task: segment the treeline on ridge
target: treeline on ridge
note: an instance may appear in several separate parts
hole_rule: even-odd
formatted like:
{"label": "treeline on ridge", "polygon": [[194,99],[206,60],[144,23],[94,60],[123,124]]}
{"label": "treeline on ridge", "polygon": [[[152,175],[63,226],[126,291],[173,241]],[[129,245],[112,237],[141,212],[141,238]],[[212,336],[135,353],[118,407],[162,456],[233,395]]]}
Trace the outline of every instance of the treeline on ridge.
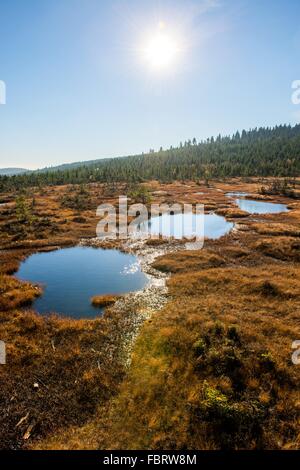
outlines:
{"label": "treeline on ridge", "polygon": [[146,154],[99,160],[78,164],[64,165],[59,169],[51,168],[26,174],[0,177],[0,191],[8,191],[33,186],[76,184],[95,182],[143,181],[156,179],[162,182],[168,182],[174,180],[190,180],[244,176],[259,176],[263,177],[270,176],[295,177],[300,175],[300,124],[293,127],[289,125],[283,125],[272,128],[257,128],[230,136],[211,138],[198,143],[195,139],[182,143],[178,147],[165,150],[161,149],[156,152],[152,150]]}

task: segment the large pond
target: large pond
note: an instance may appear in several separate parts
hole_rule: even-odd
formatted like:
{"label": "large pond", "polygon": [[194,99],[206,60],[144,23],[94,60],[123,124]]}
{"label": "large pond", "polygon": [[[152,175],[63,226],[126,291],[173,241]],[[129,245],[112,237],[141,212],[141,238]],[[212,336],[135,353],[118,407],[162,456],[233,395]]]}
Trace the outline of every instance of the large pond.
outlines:
{"label": "large pond", "polygon": [[227,221],[224,217],[214,214],[177,214],[171,215],[166,213],[160,216],[153,217],[148,221],[142,224],[141,223],[140,232],[147,232],[153,235],[161,235],[165,237],[172,237],[179,239],[183,237],[200,236],[204,234],[204,237],[212,239],[216,239],[228,233],[233,228],[234,224]]}
{"label": "large pond", "polygon": [[44,294],[36,300],[33,306],[35,310],[42,314],[54,312],[76,318],[93,318],[102,312],[92,306],[90,300],[92,296],[107,294],[120,294],[142,289],[147,283],[148,279],[141,269],[136,257],[132,255],[123,253],[117,250],[108,250],[85,247],[75,247],[51,252],[34,254],[21,264],[17,275],[19,279],[41,284],[44,288]]}
{"label": "large pond", "polygon": [[242,199],[238,198],[235,202],[236,202],[240,209],[249,213],[254,214],[266,214],[286,212],[288,211],[286,205],[282,204],[259,201],[246,199]]}

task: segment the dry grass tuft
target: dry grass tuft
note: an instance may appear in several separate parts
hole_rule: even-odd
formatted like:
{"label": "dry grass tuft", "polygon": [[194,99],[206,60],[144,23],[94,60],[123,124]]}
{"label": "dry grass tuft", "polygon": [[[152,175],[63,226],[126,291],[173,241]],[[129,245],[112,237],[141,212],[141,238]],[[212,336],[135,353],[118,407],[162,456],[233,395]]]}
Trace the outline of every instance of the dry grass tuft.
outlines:
{"label": "dry grass tuft", "polygon": [[41,295],[42,289],[38,286],[34,286],[28,283],[20,281],[12,277],[5,275],[0,275],[0,310],[4,311],[21,307],[31,304],[37,297]]}
{"label": "dry grass tuft", "polygon": [[164,272],[168,272],[175,273],[197,271],[204,268],[211,268],[223,265],[225,261],[223,257],[213,252],[205,250],[199,251],[184,251],[169,255],[160,257],[153,263],[153,267]]}
{"label": "dry grass tuft", "polygon": [[111,295],[107,294],[107,295],[98,296],[94,296],[91,300],[92,305],[95,307],[100,307],[98,308],[105,307],[112,305],[118,300],[122,297],[118,295]]}
{"label": "dry grass tuft", "polygon": [[220,208],[222,209],[217,209],[215,212],[219,215],[223,216],[227,218],[245,218],[249,216],[249,213],[238,208]]}
{"label": "dry grass tuft", "polygon": [[288,237],[273,237],[271,238],[266,238],[260,239],[253,244],[254,248],[263,254],[280,260],[300,261],[300,240],[296,238]]}

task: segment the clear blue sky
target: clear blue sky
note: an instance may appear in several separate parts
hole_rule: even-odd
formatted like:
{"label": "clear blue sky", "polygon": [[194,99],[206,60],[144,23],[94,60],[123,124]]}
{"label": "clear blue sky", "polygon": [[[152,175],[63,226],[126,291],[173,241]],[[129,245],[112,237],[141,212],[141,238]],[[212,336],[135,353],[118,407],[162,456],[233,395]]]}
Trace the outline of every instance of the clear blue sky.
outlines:
{"label": "clear blue sky", "polygon": [[[300,0],[89,0],[0,0],[0,79],[7,83],[7,104],[0,107],[0,167],[19,167],[35,168],[68,162],[137,153],[153,148],[166,147],[194,137],[199,139],[214,135],[234,132],[238,129],[300,122],[300,107],[291,103],[291,85],[293,80],[300,79]],[[137,51],[142,45],[145,34],[156,30],[159,21],[164,21],[168,32],[174,33],[184,49],[172,67],[163,73],[150,71]]]}

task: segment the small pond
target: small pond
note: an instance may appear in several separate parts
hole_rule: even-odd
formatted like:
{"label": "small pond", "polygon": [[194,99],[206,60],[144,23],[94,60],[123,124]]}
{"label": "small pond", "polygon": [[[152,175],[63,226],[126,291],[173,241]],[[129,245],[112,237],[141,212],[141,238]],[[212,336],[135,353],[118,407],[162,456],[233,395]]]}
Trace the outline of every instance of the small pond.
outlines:
{"label": "small pond", "polygon": [[236,198],[235,201],[241,210],[245,211],[252,214],[266,214],[286,212],[288,211],[287,206],[283,204],[273,203],[263,201],[259,201],[247,199],[243,198],[249,194],[245,192],[229,192],[225,194],[227,197]]}
{"label": "small pond", "polygon": [[178,214],[171,215],[166,213],[160,216],[153,217],[146,222],[142,224],[140,229],[142,233],[147,231],[154,235],[161,235],[167,237],[171,236],[178,239],[202,234],[204,228],[204,237],[212,239],[216,239],[228,233],[233,228],[234,224],[227,221],[224,217],[214,214]]}
{"label": "small pond", "polygon": [[74,247],[46,253],[39,253],[31,256],[21,264],[17,275],[19,279],[41,284],[44,289],[43,295],[36,300],[33,306],[35,310],[42,314],[54,312],[76,318],[94,318],[102,311],[91,306],[90,298],[96,295],[113,294],[121,294],[142,289],[147,284],[148,279],[141,269],[136,257],[130,254],[124,253],[117,250],[86,247]]}
{"label": "small pond", "polygon": [[245,211],[252,214],[266,214],[286,212],[288,211],[286,205],[261,201],[252,200],[246,199],[238,199],[234,200],[241,210]]}

